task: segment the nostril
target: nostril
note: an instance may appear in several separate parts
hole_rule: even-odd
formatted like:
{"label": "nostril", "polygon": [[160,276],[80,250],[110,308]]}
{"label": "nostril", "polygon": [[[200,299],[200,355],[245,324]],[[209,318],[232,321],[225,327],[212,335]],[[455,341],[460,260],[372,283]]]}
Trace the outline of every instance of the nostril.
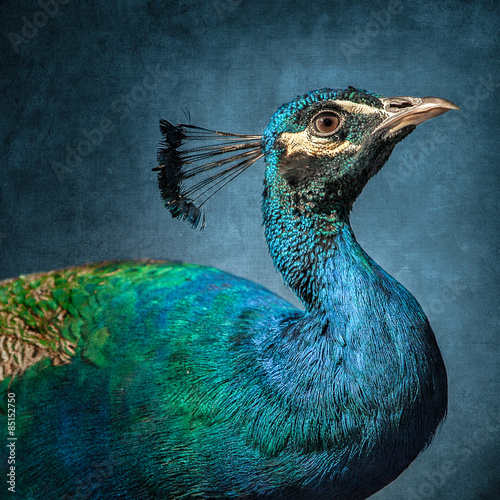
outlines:
{"label": "nostril", "polygon": [[402,109],[411,107],[414,105],[411,101],[402,99],[394,99],[389,102],[386,107],[387,110],[396,112]]}

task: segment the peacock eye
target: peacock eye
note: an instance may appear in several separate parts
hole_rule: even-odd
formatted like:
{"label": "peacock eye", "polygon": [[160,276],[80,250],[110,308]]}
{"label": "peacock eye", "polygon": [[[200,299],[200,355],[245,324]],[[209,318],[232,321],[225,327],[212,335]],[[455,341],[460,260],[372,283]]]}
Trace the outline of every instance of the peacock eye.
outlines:
{"label": "peacock eye", "polygon": [[330,112],[326,112],[318,115],[313,119],[313,129],[318,135],[323,136],[329,136],[335,133],[338,129],[340,124],[340,120],[338,116]]}

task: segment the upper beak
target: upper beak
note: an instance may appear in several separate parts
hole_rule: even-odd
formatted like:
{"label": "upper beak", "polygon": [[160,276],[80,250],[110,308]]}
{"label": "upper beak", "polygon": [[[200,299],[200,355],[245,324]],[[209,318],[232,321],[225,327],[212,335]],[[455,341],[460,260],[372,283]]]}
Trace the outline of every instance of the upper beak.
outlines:
{"label": "upper beak", "polygon": [[376,129],[375,131],[383,130],[385,138],[386,137],[409,125],[417,125],[431,118],[435,117],[453,109],[457,110],[461,108],[446,99],[431,97],[418,98],[412,97],[390,97],[381,99],[385,110],[389,115]]}

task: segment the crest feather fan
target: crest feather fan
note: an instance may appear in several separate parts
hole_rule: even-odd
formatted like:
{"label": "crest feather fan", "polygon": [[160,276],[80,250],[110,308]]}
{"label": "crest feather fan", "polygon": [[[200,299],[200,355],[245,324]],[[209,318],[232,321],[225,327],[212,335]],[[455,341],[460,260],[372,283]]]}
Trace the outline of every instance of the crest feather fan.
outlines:
{"label": "crest feather fan", "polygon": [[[205,218],[201,208],[212,196],[263,156],[261,148],[261,136],[237,134],[215,131],[187,124],[174,125],[165,120],[160,120],[160,130],[163,135],[163,141],[158,151],[159,166],[152,170],[158,171],[159,186],[164,203],[174,217],[186,220],[195,228],[200,224],[203,230]],[[187,143],[204,141],[209,144],[187,148],[183,148]]]}

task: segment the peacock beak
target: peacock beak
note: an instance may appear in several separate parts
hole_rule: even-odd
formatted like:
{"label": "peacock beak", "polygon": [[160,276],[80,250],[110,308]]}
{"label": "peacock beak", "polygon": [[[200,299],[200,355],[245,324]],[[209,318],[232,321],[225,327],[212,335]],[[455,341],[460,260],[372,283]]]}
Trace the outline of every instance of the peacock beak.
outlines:
{"label": "peacock beak", "polygon": [[384,138],[394,133],[407,126],[413,125],[417,125],[431,118],[433,118],[453,109],[458,110],[460,108],[452,102],[443,98],[430,97],[418,98],[417,97],[397,97],[381,98],[385,110],[389,115],[373,132],[383,131]]}

